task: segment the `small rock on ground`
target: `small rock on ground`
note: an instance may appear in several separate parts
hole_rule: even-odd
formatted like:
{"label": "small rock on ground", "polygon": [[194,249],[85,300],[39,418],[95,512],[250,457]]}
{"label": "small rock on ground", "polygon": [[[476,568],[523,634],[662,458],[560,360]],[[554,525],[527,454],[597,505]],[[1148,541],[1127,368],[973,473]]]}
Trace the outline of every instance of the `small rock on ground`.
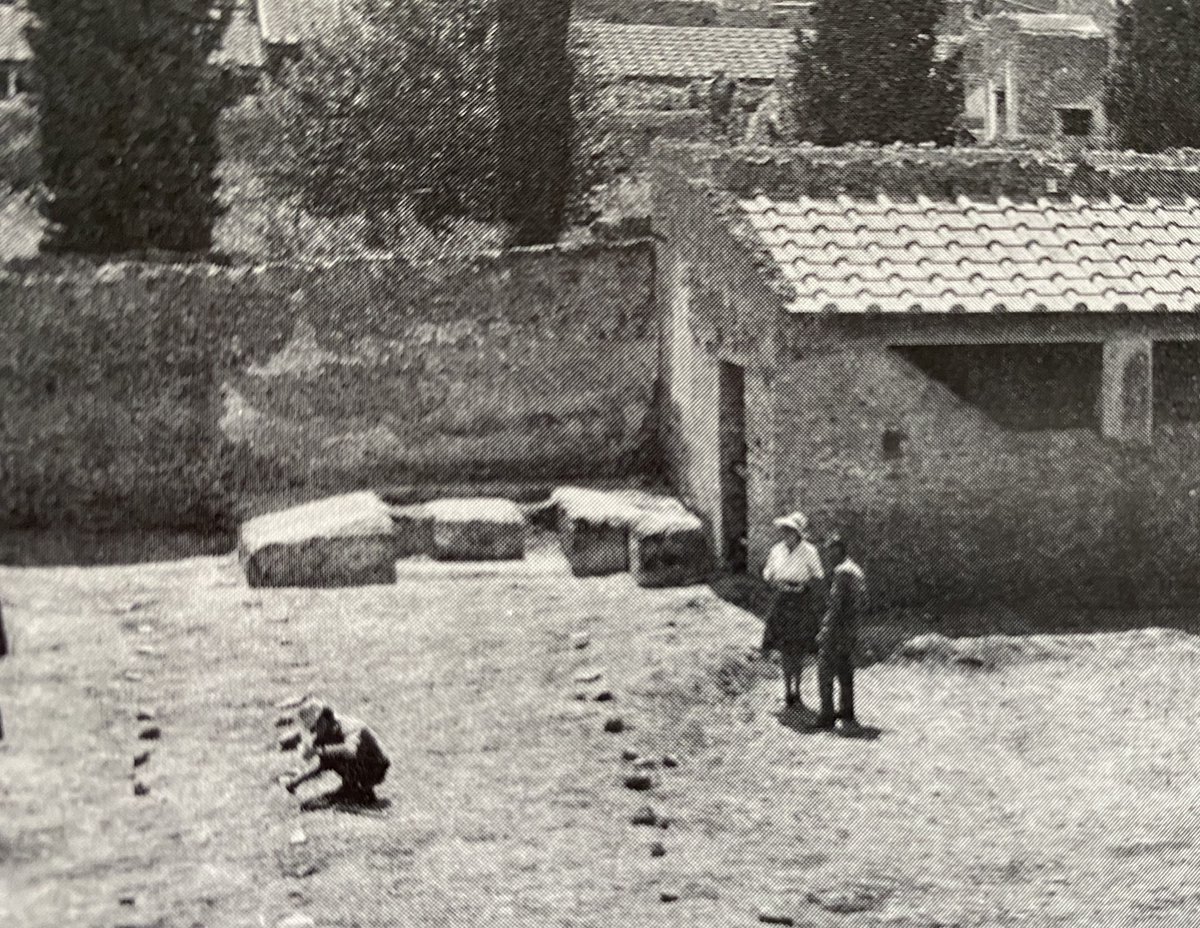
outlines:
{"label": "small rock on ground", "polygon": [[636,811],[631,820],[631,824],[638,826],[653,826],[658,824],[658,816],[650,806],[645,806]]}
{"label": "small rock on ground", "polygon": [[295,717],[291,715],[283,715],[276,719],[275,726],[278,728],[283,728],[291,726],[295,724]]}
{"label": "small rock on ground", "polygon": [[641,773],[628,775],[624,780],[624,784],[627,789],[638,791],[647,791],[653,787],[653,779],[649,774]]}
{"label": "small rock on ground", "polygon": [[758,922],[766,924],[788,926],[795,926],[795,921],[792,916],[768,910],[761,910],[758,915]]}
{"label": "small rock on ground", "polygon": [[679,895],[677,892],[664,890],[665,891],[660,892],[660,901],[664,903],[672,903],[679,900]]}
{"label": "small rock on ground", "polygon": [[662,759],[662,766],[668,768],[675,768],[679,766],[679,761],[674,755],[665,755]]}
{"label": "small rock on ground", "polygon": [[149,795],[150,789],[148,785],[140,781],[135,781],[133,788],[133,792],[136,797],[143,797]]}
{"label": "small rock on ground", "polygon": [[603,690],[595,695],[594,700],[597,702],[610,702],[615,700],[615,694],[609,690]]}
{"label": "small rock on ground", "polygon": [[301,742],[301,737],[299,733],[293,733],[279,739],[279,746],[281,751],[289,751],[297,749]]}
{"label": "small rock on ground", "polygon": [[137,721],[146,722],[153,721],[156,717],[156,712],[152,709],[146,708],[142,708],[137,711],[136,716]]}
{"label": "small rock on ground", "polygon": [[579,651],[588,647],[590,643],[590,636],[586,633],[581,632],[573,634],[571,639],[573,647]]}
{"label": "small rock on ground", "polygon": [[138,736],[140,740],[159,740],[162,735],[161,727],[152,725],[146,727],[141,730]]}
{"label": "small rock on ground", "polygon": [[666,856],[666,847],[660,842],[656,842],[651,845],[650,850],[651,856],[656,858]]}
{"label": "small rock on ground", "polygon": [[135,768],[143,766],[148,763],[151,757],[151,751],[144,751],[134,756],[132,763],[132,766]]}
{"label": "small rock on ground", "polygon": [[604,672],[602,668],[593,667],[582,668],[574,674],[574,681],[577,683],[589,683],[596,682],[603,678]]}
{"label": "small rock on ground", "polygon": [[610,718],[605,721],[603,730],[607,733],[614,734],[620,733],[624,731],[626,727],[624,721],[621,717],[616,716]]}
{"label": "small rock on ground", "polygon": [[623,761],[632,762],[638,760],[640,756],[638,752],[631,749],[624,749],[621,756]]}

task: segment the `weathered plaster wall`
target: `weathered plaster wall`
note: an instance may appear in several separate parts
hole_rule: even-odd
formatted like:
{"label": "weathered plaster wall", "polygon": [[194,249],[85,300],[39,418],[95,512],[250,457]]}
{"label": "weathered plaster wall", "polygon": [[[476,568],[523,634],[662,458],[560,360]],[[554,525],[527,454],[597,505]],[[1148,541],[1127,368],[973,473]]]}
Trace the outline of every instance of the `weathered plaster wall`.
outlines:
{"label": "weathered plaster wall", "polygon": [[245,493],[293,487],[317,491],[424,480],[630,474],[651,466],[654,453],[654,394],[659,362],[652,249],[637,243],[611,247],[525,250],[421,267],[395,261],[355,261],[323,266],[218,267],[128,263],[100,266],[46,259],[0,274],[0,526],[79,524],[90,527],[211,527],[228,518]]}
{"label": "weathered plaster wall", "polygon": [[281,471],[281,479],[332,487],[418,480],[437,475],[501,477],[628,473],[643,468],[653,449],[653,398],[658,359],[652,252],[644,245],[511,252],[456,263],[417,267],[395,262],[353,262],[297,276],[287,282],[302,293],[288,308],[299,328],[283,351],[232,381],[243,408],[226,417],[228,431]]}
{"label": "weathered plaster wall", "polygon": [[[1200,432],[1193,424],[1158,428],[1153,447],[1140,449],[1102,439],[1095,430],[1007,431],[884,346],[808,349],[780,369],[778,380],[779,495],[812,514],[816,531],[845,530],[854,542],[883,602],[920,602],[945,598],[957,600],[1018,599],[1042,595],[1073,597],[1110,605],[1127,597],[1150,602],[1194,596],[1200,586],[1193,564],[1200,536]],[[903,435],[899,457],[885,455],[882,436],[889,431]]]}

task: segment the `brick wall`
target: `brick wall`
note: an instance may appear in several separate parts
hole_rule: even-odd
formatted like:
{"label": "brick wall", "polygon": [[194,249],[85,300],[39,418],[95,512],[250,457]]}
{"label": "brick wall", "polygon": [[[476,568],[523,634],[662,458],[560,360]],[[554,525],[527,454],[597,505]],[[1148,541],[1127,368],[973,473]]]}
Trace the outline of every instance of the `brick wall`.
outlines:
{"label": "brick wall", "polygon": [[[806,351],[778,372],[779,503],[808,510],[818,533],[841,528],[854,540],[883,602],[1018,599],[1041,595],[1074,597],[1106,605],[1128,596],[1148,603],[1194,596],[1200,586],[1193,563],[1200,537],[1200,434],[1194,426],[1159,427],[1152,448],[1134,451],[1105,441],[1089,430],[1014,432],[1003,429],[884,347]],[[904,436],[897,459],[883,453],[883,434],[890,431]]]}

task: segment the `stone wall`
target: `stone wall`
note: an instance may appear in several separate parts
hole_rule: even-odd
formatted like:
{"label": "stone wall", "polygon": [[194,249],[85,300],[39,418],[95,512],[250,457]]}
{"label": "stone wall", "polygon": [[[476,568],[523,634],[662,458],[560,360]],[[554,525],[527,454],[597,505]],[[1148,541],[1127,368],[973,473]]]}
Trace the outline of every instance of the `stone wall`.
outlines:
{"label": "stone wall", "polygon": [[642,469],[653,452],[653,400],[658,361],[652,250],[636,242],[623,246],[525,250],[418,268],[398,262],[350,262],[287,277],[287,292],[301,291],[287,311],[298,328],[284,350],[231,380],[235,399],[225,418],[227,432],[275,470],[277,480],[330,489],[406,482],[437,477],[529,477],[626,474]]}
{"label": "stone wall", "polygon": [[716,0],[616,0],[575,0],[572,11],[573,18],[580,20],[596,20],[613,23],[682,26],[708,26],[717,22],[721,4]]}
{"label": "stone wall", "polygon": [[654,395],[658,364],[652,250],[643,243],[608,247],[533,249],[423,266],[388,260],[246,267],[126,263],[105,265],[44,259],[0,273],[0,527],[80,525],[93,529],[153,527],[223,529],[248,495],[279,490],[310,492],[428,480],[630,474],[650,466],[654,455]]}
{"label": "stone wall", "polygon": [[1192,423],[1158,427],[1152,447],[1136,449],[1104,440],[1092,429],[1023,432],[1003,428],[887,348],[860,346],[855,349],[812,349],[781,368],[778,377],[778,500],[780,508],[799,507],[813,515],[815,531],[844,530],[854,542],[884,603],[924,602],[944,598],[961,601],[1054,596],[1108,604],[1134,599],[1144,603],[1194,597],[1200,589],[1193,563],[1200,536],[1200,431]]}

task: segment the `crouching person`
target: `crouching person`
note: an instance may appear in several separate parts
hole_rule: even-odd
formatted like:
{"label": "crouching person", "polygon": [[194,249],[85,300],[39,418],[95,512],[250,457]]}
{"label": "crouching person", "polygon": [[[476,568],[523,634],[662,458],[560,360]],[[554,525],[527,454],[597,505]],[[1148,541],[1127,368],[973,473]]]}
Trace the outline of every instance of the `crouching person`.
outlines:
{"label": "crouching person", "polygon": [[362,722],[346,716],[337,715],[330,706],[317,700],[308,700],[297,711],[298,720],[312,733],[312,742],[304,753],[305,759],[315,759],[318,766],[287,783],[288,793],[295,793],[299,786],[327,771],[337,774],[341,779],[341,787],[327,798],[331,801],[370,805],[376,801],[374,789],[383,781],[390,766],[390,761],[374,733]]}

